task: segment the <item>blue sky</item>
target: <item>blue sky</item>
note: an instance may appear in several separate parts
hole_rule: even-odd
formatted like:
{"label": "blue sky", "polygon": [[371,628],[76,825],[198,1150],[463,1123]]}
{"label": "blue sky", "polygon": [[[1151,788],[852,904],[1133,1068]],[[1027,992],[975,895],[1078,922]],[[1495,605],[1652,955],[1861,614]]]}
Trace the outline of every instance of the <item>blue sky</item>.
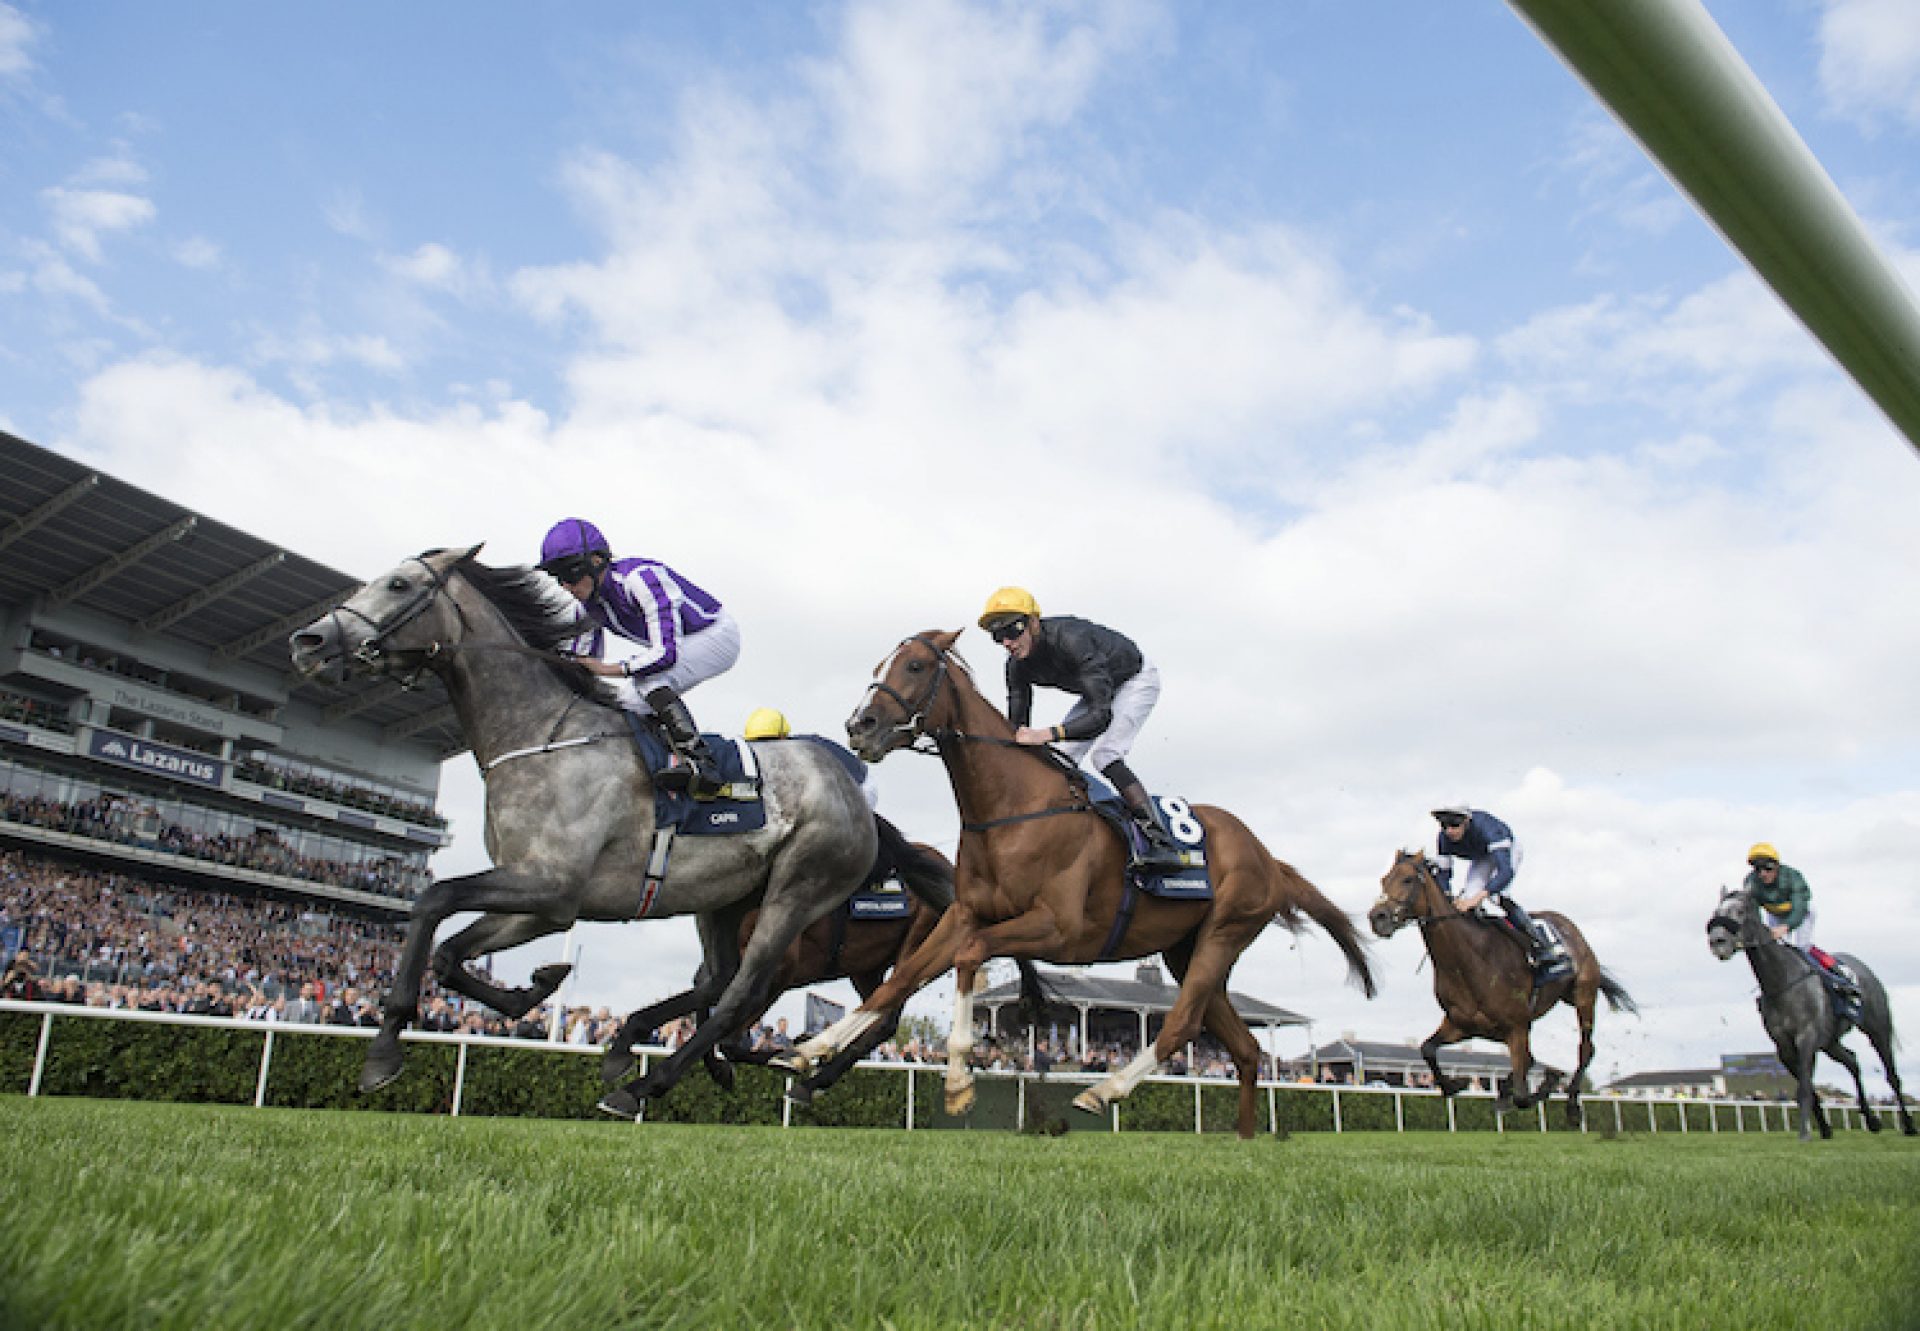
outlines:
{"label": "blue sky", "polygon": [[[585,511],[626,551],[662,556],[735,606],[748,634],[742,664],[691,700],[714,728],[774,702],[807,728],[836,732],[873,663],[905,632],[965,623],[1002,583],[1129,632],[1161,666],[1168,688],[1136,756],[1149,782],[1231,807],[1348,908],[1363,911],[1394,847],[1428,835],[1422,810],[1457,793],[1510,819],[1530,848],[1522,901],[1573,915],[1650,1011],[1602,1036],[1601,1069],[1698,1062],[1761,1042],[1741,975],[1706,958],[1702,922],[1751,840],[1774,839],[1814,882],[1828,944],[1859,949],[1894,985],[1899,1019],[1920,1030],[1920,940],[1908,897],[1920,834],[1920,631],[1886,588],[1918,555],[1916,457],[1521,22],[1498,3],[1168,5],[1121,0],[1076,5],[0,6],[0,425],[366,577],[419,548],[485,540],[500,563],[529,558],[547,522]],[[1753,0],[1708,5],[1911,284],[1920,269],[1920,13],[1892,0]],[[1435,1016],[1411,940],[1381,945],[1388,992],[1372,1006],[1340,987],[1329,946],[1273,935],[1250,951],[1237,986],[1380,1039],[1424,1035]],[[630,1007],[692,970],[690,928],[592,932],[580,996]],[[938,771],[899,757],[880,769],[887,810],[919,837],[950,845],[958,830]],[[442,871],[481,864],[478,781],[458,762],[445,777],[461,835]],[[995,649],[974,633],[963,648],[992,671]]]}

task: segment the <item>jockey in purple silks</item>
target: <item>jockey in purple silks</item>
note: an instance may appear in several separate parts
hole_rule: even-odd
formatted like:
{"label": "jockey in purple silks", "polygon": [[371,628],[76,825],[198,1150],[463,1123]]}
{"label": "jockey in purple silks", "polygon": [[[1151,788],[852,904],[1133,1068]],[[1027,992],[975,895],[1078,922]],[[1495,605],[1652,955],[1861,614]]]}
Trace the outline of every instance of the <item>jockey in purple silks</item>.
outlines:
{"label": "jockey in purple silks", "polygon": [[[585,631],[569,648],[593,674],[615,679],[621,707],[658,717],[674,750],[686,763],[658,774],[657,783],[667,788],[685,788],[698,797],[715,793],[724,785],[712,755],[680,694],[734,666],[740,651],[740,635],[736,621],[719,601],[658,560],[639,558],[613,559],[607,539],[590,521],[570,517],[554,525],[543,540],[539,567],[557,579],[582,604],[581,621]],[[609,635],[633,645],[631,652],[608,651]]]}

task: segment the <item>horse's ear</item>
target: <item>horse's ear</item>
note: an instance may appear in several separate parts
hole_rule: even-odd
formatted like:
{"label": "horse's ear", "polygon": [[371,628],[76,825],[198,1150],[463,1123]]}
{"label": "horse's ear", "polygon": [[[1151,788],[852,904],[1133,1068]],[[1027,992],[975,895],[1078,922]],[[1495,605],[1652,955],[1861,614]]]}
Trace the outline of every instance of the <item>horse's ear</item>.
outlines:
{"label": "horse's ear", "polygon": [[465,562],[474,559],[484,547],[484,541],[468,549],[461,557],[460,562]]}
{"label": "horse's ear", "polygon": [[964,632],[964,628],[946,632],[942,632],[935,635],[935,640],[942,651],[950,651]]}

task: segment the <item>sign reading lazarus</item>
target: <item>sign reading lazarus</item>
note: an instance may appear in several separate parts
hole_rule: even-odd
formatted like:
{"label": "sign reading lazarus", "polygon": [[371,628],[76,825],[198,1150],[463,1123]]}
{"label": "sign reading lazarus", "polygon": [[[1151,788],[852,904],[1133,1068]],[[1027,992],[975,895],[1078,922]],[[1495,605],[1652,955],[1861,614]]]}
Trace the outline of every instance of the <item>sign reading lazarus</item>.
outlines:
{"label": "sign reading lazarus", "polygon": [[95,731],[90,737],[87,751],[90,756],[212,787],[221,785],[225,763],[195,752],[111,732]]}

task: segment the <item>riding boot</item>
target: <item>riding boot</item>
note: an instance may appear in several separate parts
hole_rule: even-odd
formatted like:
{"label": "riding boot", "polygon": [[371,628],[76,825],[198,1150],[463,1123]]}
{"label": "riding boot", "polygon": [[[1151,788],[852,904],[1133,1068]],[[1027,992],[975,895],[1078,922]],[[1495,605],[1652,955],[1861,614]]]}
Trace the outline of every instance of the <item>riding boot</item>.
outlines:
{"label": "riding boot", "polygon": [[660,721],[674,752],[683,761],[656,774],[654,783],[663,789],[684,791],[696,798],[712,798],[725,788],[725,781],[686,704],[673,689],[659,685],[645,694],[646,701]]}
{"label": "riding boot", "polygon": [[1529,962],[1538,980],[1543,981],[1552,978],[1570,962],[1564,947],[1556,942],[1520,905],[1504,894],[1497,898],[1508,918],[1528,941]]}
{"label": "riding boot", "polygon": [[1857,1024],[1862,1020],[1862,992],[1851,969],[1831,954],[1817,947],[1809,947],[1809,951],[1823,970],[1823,979],[1835,999],[1835,1006],[1840,1015]]}
{"label": "riding boot", "polygon": [[1170,871],[1186,867],[1186,860],[1181,850],[1168,835],[1155,816],[1148,796],[1142,784],[1136,779],[1119,786],[1119,792],[1128,809],[1133,821],[1145,840],[1145,848],[1133,857],[1132,867],[1150,871]]}

